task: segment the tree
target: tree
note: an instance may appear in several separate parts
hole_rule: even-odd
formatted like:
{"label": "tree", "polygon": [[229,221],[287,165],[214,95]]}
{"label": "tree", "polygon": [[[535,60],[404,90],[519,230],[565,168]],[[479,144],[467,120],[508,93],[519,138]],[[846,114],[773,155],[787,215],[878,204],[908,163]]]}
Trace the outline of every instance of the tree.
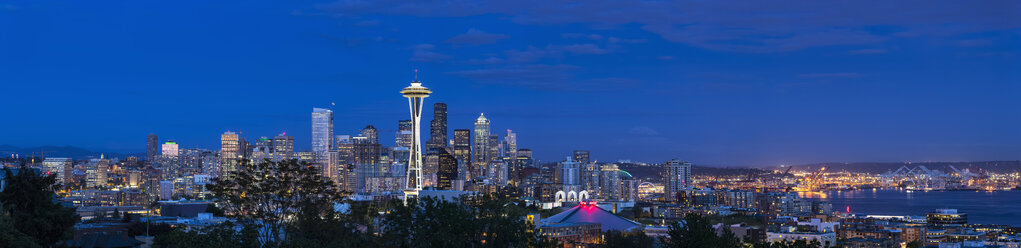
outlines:
{"label": "tree", "polygon": [[910,248],[920,248],[924,245],[923,244],[920,240],[915,240],[906,244],[907,247]]}
{"label": "tree", "polygon": [[318,168],[307,162],[293,159],[276,162],[268,160],[255,164],[242,159],[239,163],[238,170],[214,179],[207,187],[215,197],[221,200],[220,204],[227,216],[242,220],[249,224],[257,223],[262,226],[260,238],[268,244],[277,245],[287,238],[285,231],[291,221],[305,215],[318,216],[332,212],[333,203],[342,201],[343,195],[332,181],[320,175]]}
{"label": "tree", "polygon": [[526,210],[518,204],[501,197],[484,195],[471,197],[462,201],[446,201],[433,198],[424,198],[411,202],[406,206],[400,204],[383,216],[378,245],[382,247],[479,247],[483,245],[493,247],[554,247],[558,244],[539,233],[534,226],[524,221]]}
{"label": "tree", "polygon": [[652,247],[655,243],[655,239],[646,235],[641,231],[622,232],[620,231],[608,231],[604,233],[603,237],[602,247],[612,248],[621,247]]}
{"label": "tree", "polygon": [[3,212],[11,221],[18,231],[32,238],[36,244],[45,247],[54,246],[57,242],[70,238],[74,225],[79,219],[73,208],[64,207],[55,201],[56,197],[54,190],[60,187],[56,182],[56,175],[43,176],[22,164],[16,174],[9,168],[4,168],[1,173],[5,173],[7,185],[3,192],[0,192],[0,202]]}
{"label": "tree", "polygon": [[794,241],[778,241],[770,243],[757,243],[753,245],[753,248],[816,248],[821,247],[821,243],[816,240],[809,241],[803,240],[798,240]]}
{"label": "tree", "polygon": [[[193,230],[189,231],[179,229],[171,231],[167,234],[156,236],[153,242],[153,247],[160,248],[213,248],[224,247],[247,248],[258,248],[262,247],[259,238],[259,234],[255,225],[241,225],[238,231],[238,225],[228,222],[220,225],[207,227],[197,231]],[[273,247],[272,244],[267,244],[268,247]]]}
{"label": "tree", "polygon": [[670,225],[668,232],[669,239],[664,242],[670,247],[740,247],[742,243],[728,230],[724,229],[724,235],[718,236],[715,230],[706,219],[696,214],[687,214],[683,220],[683,224],[675,222]]}
{"label": "tree", "polygon": [[[289,239],[283,243],[282,247],[375,247],[375,241],[367,230],[368,226],[357,222],[351,215],[337,213],[334,211],[320,211],[313,208],[306,208],[310,213],[299,214],[297,219],[293,224],[288,226]],[[367,232],[360,232],[360,228]],[[325,213],[321,215],[317,213]]]}
{"label": "tree", "polygon": [[145,235],[158,236],[169,233],[176,229],[170,225],[166,223],[155,223],[137,222],[133,222],[127,229],[128,236],[133,237],[143,235]]}
{"label": "tree", "polygon": [[4,244],[1,246],[20,247],[41,247],[33,238],[21,232],[15,228],[11,219],[5,214],[0,214],[0,244]]}

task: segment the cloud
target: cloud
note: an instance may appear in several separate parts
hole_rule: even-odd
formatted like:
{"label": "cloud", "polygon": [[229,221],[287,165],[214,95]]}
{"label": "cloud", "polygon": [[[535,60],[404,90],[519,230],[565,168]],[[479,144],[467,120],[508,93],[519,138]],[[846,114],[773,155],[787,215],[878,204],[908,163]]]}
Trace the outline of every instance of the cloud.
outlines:
{"label": "cloud", "polygon": [[435,48],[435,45],[429,44],[421,44],[413,47],[413,54],[409,61],[418,62],[437,62],[449,59],[451,58],[451,56],[434,52]]}
{"label": "cloud", "polygon": [[884,54],[888,52],[886,49],[857,49],[859,50],[854,50],[850,51],[850,54],[856,55],[873,54]]}
{"label": "cloud", "polygon": [[468,61],[469,64],[523,64],[535,62],[547,58],[554,58],[558,59],[563,58],[565,54],[584,55],[592,55],[605,54],[613,52],[611,49],[600,47],[594,44],[573,44],[571,45],[548,45],[542,48],[531,46],[524,49],[513,49],[504,51],[504,58],[491,56],[484,59],[473,59]]}
{"label": "cloud", "polygon": [[546,65],[538,64],[536,65],[519,65],[480,69],[449,72],[449,74],[463,77],[482,84],[495,84],[536,89],[544,89],[557,88],[556,83],[569,80],[574,77],[570,72],[581,68],[571,65]]}
{"label": "cloud", "polygon": [[496,34],[488,33],[484,31],[472,28],[467,31],[466,33],[455,36],[445,41],[446,43],[457,44],[469,44],[473,45],[490,44],[495,43],[499,40],[509,38],[509,36],[502,34]]}
{"label": "cloud", "polygon": [[994,44],[994,41],[989,39],[970,39],[966,40],[961,40],[956,42],[956,45],[962,47],[973,47],[988,46]]}
{"label": "cloud", "polygon": [[360,21],[353,24],[351,25],[355,26],[360,27],[366,27],[377,26],[381,23],[377,20],[363,20],[365,21]]}
{"label": "cloud", "polygon": [[569,45],[561,47],[554,47],[554,49],[558,49],[575,54],[604,54],[612,52],[607,49],[601,48],[594,44],[572,44],[574,45]]}
{"label": "cloud", "polygon": [[448,72],[447,74],[463,77],[480,84],[499,85],[549,91],[568,92],[578,92],[609,91],[637,87],[642,83],[637,80],[621,78],[575,79],[575,73],[582,68],[573,65],[557,64],[552,65],[544,64],[536,64],[532,65],[514,65]]}
{"label": "cloud", "polygon": [[630,129],[627,133],[630,135],[641,136],[654,136],[659,134],[657,131],[649,127],[643,126],[635,126]]}
{"label": "cloud", "polygon": [[864,75],[857,73],[813,73],[809,74],[803,74],[797,76],[800,78],[856,78],[864,76]]}
{"label": "cloud", "polygon": [[627,39],[616,37],[610,37],[606,40],[611,44],[622,43],[644,43],[648,41],[645,39]]}
{"label": "cloud", "polygon": [[[624,1],[602,0],[583,1],[503,0],[480,2],[462,0],[386,1],[364,1],[346,0],[337,3],[321,6],[325,11],[347,15],[394,15],[428,17],[456,17],[482,15],[502,15],[519,24],[532,25],[551,25],[580,24],[603,27],[639,27],[666,40],[711,50],[746,52],[783,52],[830,46],[880,44],[897,37],[922,36],[947,36],[990,31],[1003,31],[1021,28],[1021,1],[1005,0],[975,1],[953,1],[912,0],[896,1],[874,0],[826,2],[793,0],[767,1]],[[894,33],[875,31],[876,27],[898,31]],[[572,34],[563,34],[564,38],[576,36]]]}

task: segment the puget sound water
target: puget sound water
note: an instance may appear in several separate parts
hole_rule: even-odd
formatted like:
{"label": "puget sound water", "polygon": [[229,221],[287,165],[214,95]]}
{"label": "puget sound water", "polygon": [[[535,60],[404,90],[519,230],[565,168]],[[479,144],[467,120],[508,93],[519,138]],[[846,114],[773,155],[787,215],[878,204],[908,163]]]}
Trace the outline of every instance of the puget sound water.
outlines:
{"label": "puget sound water", "polygon": [[938,208],[953,208],[968,214],[968,223],[981,224],[1003,224],[1015,226],[1021,226],[1021,191],[914,191],[899,189],[870,189],[866,190],[840,191],[832,191],[817,193],[800,193],[801,197],[823,199],[832,203],[834,211],[846,212],[849,207],[851,213],[878,215],[898,215],[921,216]]}

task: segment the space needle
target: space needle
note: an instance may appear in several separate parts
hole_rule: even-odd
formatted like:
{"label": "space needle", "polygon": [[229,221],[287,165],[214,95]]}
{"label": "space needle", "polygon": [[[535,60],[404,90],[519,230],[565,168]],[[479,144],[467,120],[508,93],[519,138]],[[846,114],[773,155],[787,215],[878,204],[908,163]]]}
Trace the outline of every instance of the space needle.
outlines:
{"label": "space needle", "polygon": [[413,141],[411,145],[406,177],[407,186],[404,192],[404,203],[406,205],[409,198],[418,196],[419,192],[423,188],[422,167],[422,161],[420,141],[420,121],[424,98],[428,97],[431,92],[428,88],[421,86],[422,83],[417,80],[417,69],[416,71],[416,79],[407,87],[400,91],[409,101],[412,124],[412,131]]}

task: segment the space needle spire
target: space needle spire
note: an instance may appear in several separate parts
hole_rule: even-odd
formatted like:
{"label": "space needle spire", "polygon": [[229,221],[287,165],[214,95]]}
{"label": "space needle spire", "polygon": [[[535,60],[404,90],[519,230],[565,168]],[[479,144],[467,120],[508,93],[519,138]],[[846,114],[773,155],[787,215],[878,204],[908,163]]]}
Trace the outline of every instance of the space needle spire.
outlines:
{"label": "space needle spire", "polygon": [[429,89],[421,85],[422,83],[417,80],[417,68],[416,71],[415,80],[410,83],[412,84],[399,92],[409,100],[409,104],[412,124],[412,133],[413,141],[411,145],[406,176],[407,176],[404,202],[406,205],[409,198],[417,197],[419,192],[423,188],[422,165],[423,165],[422,158],[420,131],[420,122],[424,98],[428,97],[431,92]]}

